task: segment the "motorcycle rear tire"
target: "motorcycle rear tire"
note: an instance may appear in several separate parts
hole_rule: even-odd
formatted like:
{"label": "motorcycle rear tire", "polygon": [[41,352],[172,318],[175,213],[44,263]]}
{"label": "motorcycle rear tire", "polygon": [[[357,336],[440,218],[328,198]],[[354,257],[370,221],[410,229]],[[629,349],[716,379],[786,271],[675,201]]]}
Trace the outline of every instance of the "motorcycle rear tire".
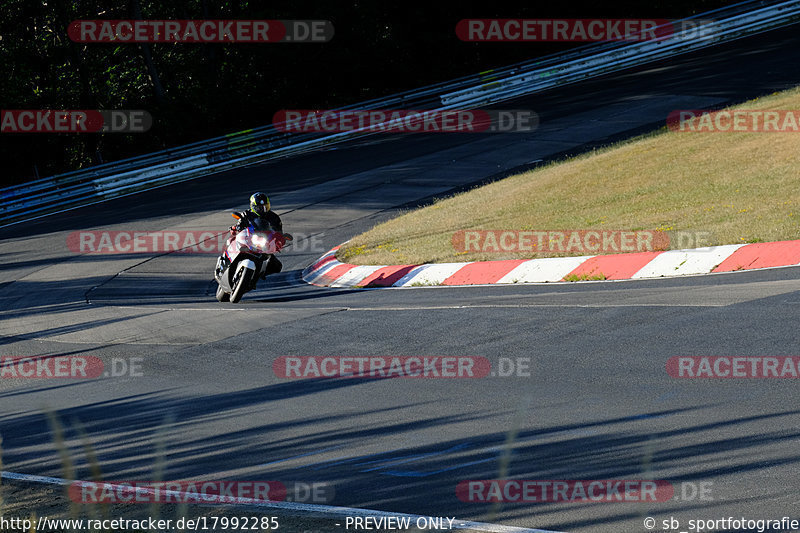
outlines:
{"label": "motorcycle rear tire", "polygon": [[230,294],[225,292],[219,284],[216,290],[216,299],[220,302],[226,302],[230,301]]}

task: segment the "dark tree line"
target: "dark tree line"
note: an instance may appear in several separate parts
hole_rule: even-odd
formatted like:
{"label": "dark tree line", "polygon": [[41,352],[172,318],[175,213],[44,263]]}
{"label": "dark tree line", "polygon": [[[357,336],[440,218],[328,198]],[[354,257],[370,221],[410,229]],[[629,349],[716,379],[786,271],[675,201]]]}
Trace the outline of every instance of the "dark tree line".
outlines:
{"label": "dark tree line", "polygon": [[[153,128],[144,134],[0,134],[0,186],[71,170],[268,124],[276,110],[288,108],[327,108],[381,96],[563,50],[569,46],[562,43],[470,43],[459,41],[453,28],[462,18],[580,18],[603,17],[676,18],[730,4],[721,0],[630,0],[589,5],[528,0],[393,2],[386,0],[285,0],[269,1],[227,0],[0,0],[0,109],[146,109],[154,118]],[[68,38],[66,27],[75,19],[134,19],[323,19],[332,21],[336,31],[333,41],[323,44],[78,44]]]}

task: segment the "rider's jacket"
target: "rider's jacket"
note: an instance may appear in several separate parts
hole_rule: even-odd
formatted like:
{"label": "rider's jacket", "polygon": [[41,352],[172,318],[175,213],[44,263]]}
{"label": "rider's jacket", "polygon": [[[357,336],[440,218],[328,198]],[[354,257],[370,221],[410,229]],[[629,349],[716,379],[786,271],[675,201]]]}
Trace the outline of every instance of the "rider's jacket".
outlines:
{"label": "rider's jacket", "polygon": [[250,210],[249,210],[238,213],[240,217],[236,227],[237,232],[243,230],[252,224],[255,229],[265,231],[277,231],[282,233],[282,222],[280,218],[275,212],[270,210],[265,215],[260,216]]}

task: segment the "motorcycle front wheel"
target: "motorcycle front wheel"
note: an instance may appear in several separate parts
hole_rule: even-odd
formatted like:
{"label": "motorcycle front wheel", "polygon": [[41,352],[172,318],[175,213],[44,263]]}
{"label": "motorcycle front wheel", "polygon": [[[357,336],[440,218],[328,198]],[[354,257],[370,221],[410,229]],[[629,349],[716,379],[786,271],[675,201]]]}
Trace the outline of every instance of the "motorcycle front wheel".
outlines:
{"label": "motorcycle front wheel", "polygon": [[234,279],[234,284],[230,299],[231,303],[238,303],[247,290],[250,286],[254,271],[248,268],[244,267],[237,273],[238,279]]}

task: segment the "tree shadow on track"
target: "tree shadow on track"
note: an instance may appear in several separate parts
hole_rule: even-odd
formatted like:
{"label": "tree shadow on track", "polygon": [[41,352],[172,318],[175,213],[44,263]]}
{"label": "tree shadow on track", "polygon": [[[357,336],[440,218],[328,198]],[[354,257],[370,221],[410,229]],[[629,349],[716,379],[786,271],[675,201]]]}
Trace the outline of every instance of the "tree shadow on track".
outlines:
{"label": "tree shadow on track", "polygon": [[0,321],[11,318],[58,313],[64,313],[88,308],[84,295],[86,288],[102,282],[105,278],[98,276],[67,280],[16,281],[9,283],[7,287],[3,287],[3,297],[0,301]]}
{"label": "tree shadow on track", "polygon": [[[790,447],[800,436],[800,431],[785,427],[786,418],[795,420],[800,410],[788,410],[758,415],[730,415],[712,422],[701,422],[692,414],[715,406],[636,411],[628,416],[609,417],[574,423],[524,425],[511,440],[508,433],[480,431],[485,419],[510,415],[475,408],[451,415],[401,416],[408,412],[425,413],[431,402],[405,403],[388,407],[364,407],[353,390],[351,405],[333,405],[323,399],[328,392],[365,383],[354,379],[301,380],[217,394],[189,394],[184,390],[159,390],[104,400],[91,399],[107,393],[106,380],[51,388],[71,387],[73,396],[82,392],[87,400],[78,406],[53,407],[66,428],[66,443],[76,463],[78,478],[89,479],[90,467],[84,456],[78,426],[84,428],[107,479],[150,480],[162,446],[166,449],[164,479],[236,479],[331,483],[337,499],[320,503],[501,522],[521,519],[533,526],[564,531],[582,527],[618,525],[640,517],[643,509],[665,512],[671,503],[628,503],[590,504],[570,502],[507,503],[496,507],[491,503],[458,501],[455,488],[463,480],[497,479],[504,454],[509,458],[507,478],[536,480],[667,479],[677,488],[681,481],[729,480],[730,476],[764,473],[781,466],[795,468],[800,461],[800,453],[781,452],[766,461],[758,452],[766,446]],[[52,442],[46,415],[29,410],[0,416],[7,470],[44,475],[59,475],[60,463]],[[737,497],[680,503],[682,509],[716,509],[716,505],[758,505],[759,496],[745,497]],[[285,400],[312,397],[319,409],[286,411]],[[25,403],[27,395],[39,405],[41,389],[3,394],[6,409],[10,395]],[[445,438],[451,429],[468,423],[475,430],[469,437]],[[421,430],[443,437],[434,443],[417,443],[412,435]],[[384,444],[375,451],[364,452],[364,443]],[[752,424],[771,424],[771,430],[756,430]]]}
{"label": "tree shadow on track", "polygon": [[[0,345],[9,344],[21,341],[40,339],[80,332],[86,330],[123,322],[130,320],[133,317],[125,316],[119,317],[96,319],[79,322],[74,322],[69,324],[41,329],[28,333],[13,334],[0,337]],[[154,316],[162,311],[154,311],[149,313],[138,314],[133,318],[140,318],[148,316]],[[96,349],[103,349],[102,345]]]}
{"label": "tree shadow on track", "polygon": [[[340,422],[341,414],[307,414],[279,421],[272,411],[281,408],[280,401],[319,394],[359,384],[357,379],[328,379],[295,381],[239,391],[201,396],[183,396],[173,391],[137,394],[103,401],[89,401],[80,406],[62,408],[51,406],[65,425],[68,444],[77,460],[78,476],[90,477],[90,465],[84,460],[79,433],[75,432],[76,422],[85,428],[102,465],[113,465],[114,470],[134,471],[144,480],[150,474],[156,458],[157,434],[166,424],[165,443],[167,450],[168,474],[179,480],[209,472],[251,468],[256,457],[270,458],[303,453],[335,439],[340,431],[319,429],[320,425]],[[58,474],[60,464],[55,454],[43,461],[41,447],[54,451],[47,417],[34,409],[25,413],[0,415],[0,432],[3,436],[5,452],[4,461],[8,469],[21,468],[28,472]],[[364,439],[383,434],[401,433],[412,428],[434,427],[446,422],[447,417],[433,417],[428,420],[391,423],[372,428],[354,423],[347,428],[349,439]],[[222,423],[244,410],[248,411],[246,424],[240,429],[232,429],[216,434],[204,432],[204,427],[215,422]],[[104,379],[87,383],[71,384],[73,395],[83,393],[90,399],[95,388],[111,382]],[[425,405],[419,402],[386,408],[361,409],[360,416],[379,416],[383,413]],[[57,392],[65,386],[5,392],[4,397],[16,396],[18,402],[31,395],[43,392]],[[283,433],[296,431],[303,431],[302,437]],[[27,462],[34,457],[40,458],[32,463]],[[197,462],[203,456],[204,466]]]}
{"label": "tree shadow on track", "polygon": [[142,306],[164,304],[174,305],[211,303],[223,309],[227,307],[236,308],[261,304],[298,302],[322,299],[361,292],[372,289],[323,288],[310,285],[300,280],[301,270],[292,270],[277,275],[274,281],[271,275],[265,280],[260,280],[255,291],[246,294],[238,304],[220,304],[215,297],[217,282],[210,279],[192,278],[178,280],[180,287],[175,287],[174,280],[170,280],[172,284],[166,287],[155,274],[151,276],[137,275],[134,280],[122,275],[110,280],[88,292],[87,297],[90,303],[97,305],[109,305]]}

